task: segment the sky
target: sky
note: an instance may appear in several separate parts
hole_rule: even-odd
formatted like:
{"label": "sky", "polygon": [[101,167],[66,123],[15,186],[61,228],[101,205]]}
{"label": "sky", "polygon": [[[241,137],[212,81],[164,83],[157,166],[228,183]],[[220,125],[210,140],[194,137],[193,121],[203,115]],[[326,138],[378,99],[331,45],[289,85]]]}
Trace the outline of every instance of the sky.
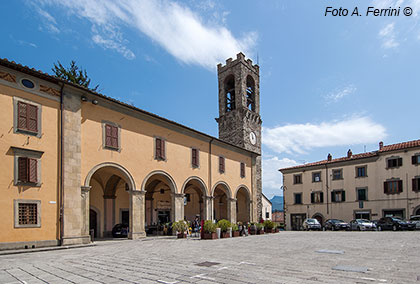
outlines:
{"label": "sky", "polygon": [[[282,175],[277,169],[326,159],[329,152],[335,157],[345,156],[349,148],[354,153],[377,150],[379,141],[389,144],[420,139],[420,124],[418,119],[420,74],[420,0],[315,0],[241,1],[193,0],[178,1],[156,0],[35,0],[29,1],[17,0],[1,2],[0,32],[1,36],[0,57],[52,74],[51,68],[58,60],[67,67],[72,59],[87,71],[93,86],[99,85],[99,92],[161,116],[217,137],[218,127],[215,119],[218,115],[217,65],[241,52],[260,66],[260,100],[263,125],[263,191],[266,196],[281,195]],[[382,8],[400,8],[400,16],[366,16],[367,7]],[[327,7],[349,9],[349,16],[333,16],[325,13]],[[412,8],[412,16],[405,16],[402,11],[407,7]],[[360,15],[350,16],[356,6]]]}

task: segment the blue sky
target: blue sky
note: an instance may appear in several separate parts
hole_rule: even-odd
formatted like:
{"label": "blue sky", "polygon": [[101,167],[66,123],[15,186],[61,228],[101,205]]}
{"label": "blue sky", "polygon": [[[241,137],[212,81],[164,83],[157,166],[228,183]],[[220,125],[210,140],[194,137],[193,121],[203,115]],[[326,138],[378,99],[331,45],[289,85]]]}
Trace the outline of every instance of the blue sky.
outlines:
{"label": "blue sky", "polygon": [[[377,150],[379,141],[389,144],[420,138],[420,125],[418,117],[420,74],[420,0],[307,1],[299,0],[267,1],[206,1],[126,0],[121,1],[45,0],[7,1],[2,4],[0,57],[50,73],[54,62],[58,60],[67,66],[72,59],[86,69],[94,85],[99,84],[102,93],[217,137],[218,95],[216,65],[241,51],[260,65],[261,114],[263,121],[263,192],[269,197],[280,193],[281,177],[279,168],[325,159],[329,152],[335,157],[344,156],[350,147],[354,153]],[[409,7],[413,9],[413,16],[384,17],[365,16],[355,17],[323,16],[327,6],[348,8],[351,12],[356,6],[363,15],[367,8]]]}

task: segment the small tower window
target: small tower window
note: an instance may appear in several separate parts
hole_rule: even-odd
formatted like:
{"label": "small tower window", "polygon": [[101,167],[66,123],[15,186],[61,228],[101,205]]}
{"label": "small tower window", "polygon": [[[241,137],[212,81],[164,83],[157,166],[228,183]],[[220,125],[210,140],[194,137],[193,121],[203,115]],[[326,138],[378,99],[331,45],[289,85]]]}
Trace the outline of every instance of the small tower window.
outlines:
{"label": "small tower window", "polygon": [[247,104],[247,108],[252,111],[255,111],[255,83],[254,79],[250,76],[247,76],[247,80],[246,82],[247,86],[246,90]]}
{"label": "small tower window", "polygon": [[226,113],[235,109],[235,84],[233,75],[231,75],[225,80],[226,108]]}

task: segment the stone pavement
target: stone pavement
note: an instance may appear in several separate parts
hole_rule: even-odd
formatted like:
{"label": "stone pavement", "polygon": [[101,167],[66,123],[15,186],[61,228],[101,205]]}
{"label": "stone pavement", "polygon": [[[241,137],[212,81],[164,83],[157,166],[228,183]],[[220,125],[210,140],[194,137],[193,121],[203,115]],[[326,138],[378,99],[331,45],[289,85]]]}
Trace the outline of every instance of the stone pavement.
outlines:
{"label": "stone pavement", "polygon": [[282,232],[275,234],[216,240],[178,239],[171,238],[96,242],[96,246],[64,250],[0,256],[0,283],[161,283],[165,284],[186,283],[354,283],[420,283],[420,231],[415,232]]}

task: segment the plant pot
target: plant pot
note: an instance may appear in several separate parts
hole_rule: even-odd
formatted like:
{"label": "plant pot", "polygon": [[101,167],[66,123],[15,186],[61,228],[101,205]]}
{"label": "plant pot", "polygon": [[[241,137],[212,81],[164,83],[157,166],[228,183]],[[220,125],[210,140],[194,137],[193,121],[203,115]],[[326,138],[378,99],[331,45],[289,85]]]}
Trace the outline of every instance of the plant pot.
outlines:
{"label": "plant pot", "polygon": [[202,240],[203,239],[217,239],[217,234],[215,233],[204,233],[203,236]]}
{"label": "plant pot", "polygon": [[240,236],[240,232],[238,231],[233,231],[232,233],[232,237],[239,237]]}
{"label": "plant pot", "polygon": [[275,231],[275,233],[278,233],[280,231],[279,228],[276,228]]}
{"label": "plant pot", "polygon": [[186,238],[186,235],[183,231],[182,233],[179,233],[177,234],[177,238]]}
{"label": "plant pot", "polygon": [[273,229],[265,229],[263,230],[267,233],[273,233],[276,231]]}
{"label": "plant pot", "polygon": [[221,238],[230,238],[230,232],[222,232],[221,234]]}
{"label": "plant pot", "polygon": [[257,233],[257,235],[261,235],[264,234],[264,230],[258,230]]}

